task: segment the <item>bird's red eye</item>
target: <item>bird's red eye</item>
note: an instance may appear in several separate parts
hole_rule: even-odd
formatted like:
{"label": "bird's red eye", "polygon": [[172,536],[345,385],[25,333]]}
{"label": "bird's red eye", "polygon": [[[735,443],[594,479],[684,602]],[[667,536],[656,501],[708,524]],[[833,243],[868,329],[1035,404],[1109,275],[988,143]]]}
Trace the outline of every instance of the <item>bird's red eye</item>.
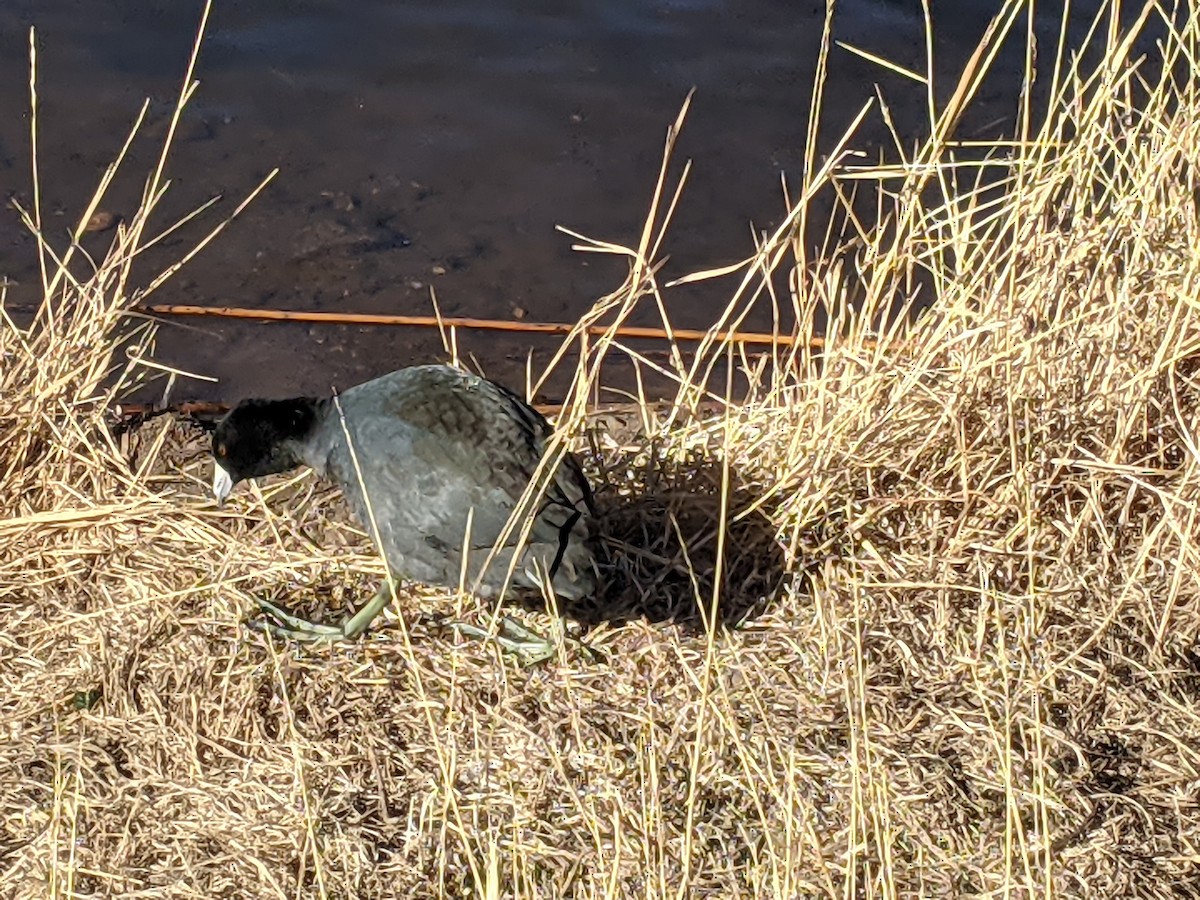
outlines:
{"label": "bird's red eye", "polygon": [[227,454],[227,448],[225,443],[223,442],[217,444],[216,451],[217,456],[221,457],[225,457]]}

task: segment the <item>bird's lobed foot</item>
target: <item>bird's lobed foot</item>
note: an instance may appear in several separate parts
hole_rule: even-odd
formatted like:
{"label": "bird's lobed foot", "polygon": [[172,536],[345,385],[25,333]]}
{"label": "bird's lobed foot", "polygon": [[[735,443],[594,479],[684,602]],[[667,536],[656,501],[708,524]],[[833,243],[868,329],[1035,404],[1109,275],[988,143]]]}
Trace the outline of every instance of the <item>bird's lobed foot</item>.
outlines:
{"label": "bird's lobed foot", "polygon": [[288,613],[281,608],[266,600],[259,598],[256,601],[269,618],[263,618],[248,620],[246,625],[253,630],[266,632],[280,638],[305,642],[325,642],[330,643],[351,638],[346,630],[345,624],[334,626],[311,622]]}
{"label": "bird's lobed foot", "polygon": [[[248,627],[283,639],[309,643],[332,643],[357,637],[384,604],[388,595],[382,588],[371,603],[336,626],[312,622],[293,615],[269,601],[260,598],[256,600],[266,616],[246,622]],[[448,627],[472,638],[494,641],[504,652],[513,656],[520,667],[531,667],[552,659],[558,651],[555,641],[530,630],[510,616],[505,615],[500,619],[498,632],[494,634],[477,626],[462,622],[447,623]],[[581,640],[567,636],[568,641],[578,644],[593,662],[604,662],[604,656]]]}
{"label": "bird's lobed foot", "polygon": [[[553,640],[530,630],[508,615],[500,618],[498,634],[493,635],[486,630],[468,623],[456,622],[448,623],[448,627],[464,635],[487,641],[492,640],[505,652],[512,655],[521,667],[535,666],[552,658],[557,654],[557,646]],[[603,656],[580,640],[572,638],[567,638],[574,643],[578,643],[594,661],[603,661]]]}
{"label": "bird's lobed foot", "polygon": [[510,617],[506,616],[501,619],[498,633],[494,635],[486,630],[465,622],[455,622],[447,623],[448,627],[464,635],[486,641],[492,640],[505,652],[512,655],[520,666],[528,667],[547,661],[555,655],[556,647],[553,641],[527,629]]}

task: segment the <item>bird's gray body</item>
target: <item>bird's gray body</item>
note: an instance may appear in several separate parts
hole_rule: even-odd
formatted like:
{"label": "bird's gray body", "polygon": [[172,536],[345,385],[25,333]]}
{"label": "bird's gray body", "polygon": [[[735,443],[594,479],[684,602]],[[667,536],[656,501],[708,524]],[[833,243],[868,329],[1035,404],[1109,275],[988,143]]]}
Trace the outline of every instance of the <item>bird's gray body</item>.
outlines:
{"label": "bird's gray body", "polygon": [[[504,546],[484,565],[535,474],[552,430],[544,418],[514,395],[485,379],[444,366],[419,366],[400,370],[346,390],[337,400],[319,400],[316,427],[294,448],[298,457],[318,473],[339,482],[361,525],[378,541],[379,549],[396,577],[437,585],[464,587],[486,597],[496,597],[504,585],[514,551],[529,519],[515,521]],[[594,564],[589,540],[593,514],[590,491],[574,457],[565,455],[559,465],[535,505],[527,539],[513,569],[512,587],[538,589],[538,572],[547,573],[558,560],[553,585],[556,596],[577,600],[595,590]],[[463,546],[467,547],[467,566],[463,568]]]}

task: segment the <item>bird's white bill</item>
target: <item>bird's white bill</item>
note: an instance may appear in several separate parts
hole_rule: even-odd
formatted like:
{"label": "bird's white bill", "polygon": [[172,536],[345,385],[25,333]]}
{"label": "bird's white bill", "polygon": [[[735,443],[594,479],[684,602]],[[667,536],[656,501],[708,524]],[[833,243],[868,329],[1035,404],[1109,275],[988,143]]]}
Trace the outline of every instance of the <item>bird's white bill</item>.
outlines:
{"label": "bird's white bill", "polygon": [[213,483],[212,488],[218,504],[223,503],[233,489],[234,482],[229,472],[218,463],[214,463]]}

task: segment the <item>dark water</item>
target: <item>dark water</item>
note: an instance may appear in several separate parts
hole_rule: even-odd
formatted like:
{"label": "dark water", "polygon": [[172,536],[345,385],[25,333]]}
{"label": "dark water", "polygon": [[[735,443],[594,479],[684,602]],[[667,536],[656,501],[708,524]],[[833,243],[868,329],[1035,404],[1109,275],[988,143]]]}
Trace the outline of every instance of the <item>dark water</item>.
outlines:
{"label": "dark water", "polygon": [[[782,216],[781,174],[798,184],[824,3],[769,0],[607,0],[603,2],[384,2],[380,0],[216,0],[198,70],[201,88],[190,108],[170,168],[173,184],[160,224],[219,193],[227,211],[274,166],[282,173],[231,229],[153,297],[154,302],[425,314],[432,283],[444,314],[508,319],[519,306],[530,320],[570,321],[623,279],[623,262],[573,252],[556,223],[605,240],[636,243],[658,169],[665,132],[690,87],[697,91],[677,159],[693,158],[694,172],[671,231],[669,275],[732,261],[751,251],[750,226],[769,229]],[[27,0],[0,5],[0,189],[28,199],[27,28],[37,25],[41,92],[41,170],[50,225],[64,235],[119,145],[144,97],[152,99],[154,119],[105,207],[119,214],[134,209],[190,49],[201,5],[173,0]],[[168,364],[219,378],[216,384],[185,379],[175,397],[227,399],[250,393],[328,392],[405,364],[442,358],[440,339],[430,330],[193,321],[161,330],[158,357]],[[924,88],[835,47],[823,134],[831,141],[878,83],[906,134],[921,133]],[[841,0],[834,36],[919,70],[925,65],[918,0]],[[946,75],[959,71],[1000,0],[935,2],[937,68]],[[520,385],[531,347],[544,359],[554,342],[476,332],[460,336],[460,349],[477,357],[488,372]],[[0,272],[14,282],[9,303],[31,303],[37,296],[33,244],[7,209],[0,216]],[[1016,105],[1022,49],[1013,42],[1005,76],[991,78],[966,130],[996,136]],[[706,326],[725,290],[703,286],[673,290],[666,295],[675,325]],[[187,250],[204,232],[193,225],[147,256],[136,278],[142,281]],[[1043,3],[1035,26],[1045,42],[1056,36],[1062,4]],[[877,114],[854,143],[869,151],[886,140]],[[1080,27],[1096,3],[1073,6]],[[101,252],[110,235],[96,235],[86,245]],[[750,326],[769,326],[767,310]]]}

